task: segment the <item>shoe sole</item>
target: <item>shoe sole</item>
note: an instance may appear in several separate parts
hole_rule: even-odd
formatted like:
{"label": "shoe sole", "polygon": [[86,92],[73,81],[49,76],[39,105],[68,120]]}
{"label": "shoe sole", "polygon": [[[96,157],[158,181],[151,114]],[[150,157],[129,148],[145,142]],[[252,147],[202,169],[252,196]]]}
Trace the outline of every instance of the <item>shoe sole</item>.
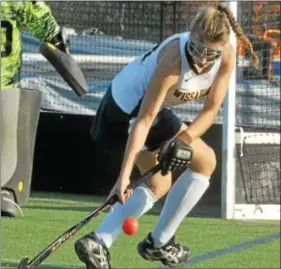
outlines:
{"label": "shoe sole", "polygon": [[82,242],[76,242],[75,245],[75,251],[77,255],[80,260],[81,261],[85,263],[87,267],[87,269],[96,269],[101,268],[98,265],[97,266],[94,258],[90,257],[86,247]]}

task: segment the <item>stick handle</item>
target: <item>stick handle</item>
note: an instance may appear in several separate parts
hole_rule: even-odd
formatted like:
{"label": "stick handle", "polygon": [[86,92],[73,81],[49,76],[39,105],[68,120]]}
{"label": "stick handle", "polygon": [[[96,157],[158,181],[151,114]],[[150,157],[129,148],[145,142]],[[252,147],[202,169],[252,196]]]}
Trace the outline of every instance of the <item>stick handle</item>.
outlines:
{"label": "stick handle", "polygon": [[145,182],[155,174],[159,171],[161,170],[160,164],[158,164],[152,168],[144,174],[137,179],[138,180],[133,181],[129,184],[128,189],[134,189],[140,185]]}

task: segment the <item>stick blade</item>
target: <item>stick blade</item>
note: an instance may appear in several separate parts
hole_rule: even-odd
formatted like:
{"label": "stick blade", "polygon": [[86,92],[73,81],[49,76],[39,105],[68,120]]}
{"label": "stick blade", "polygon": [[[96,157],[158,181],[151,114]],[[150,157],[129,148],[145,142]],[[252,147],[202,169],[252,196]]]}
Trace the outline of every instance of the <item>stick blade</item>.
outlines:
{"label": "stick blade", "polygon": [[20,262],[18,268],[19,269],[30,269],[29,265],[28,267],[29,259],[27,258],[23,258]]}

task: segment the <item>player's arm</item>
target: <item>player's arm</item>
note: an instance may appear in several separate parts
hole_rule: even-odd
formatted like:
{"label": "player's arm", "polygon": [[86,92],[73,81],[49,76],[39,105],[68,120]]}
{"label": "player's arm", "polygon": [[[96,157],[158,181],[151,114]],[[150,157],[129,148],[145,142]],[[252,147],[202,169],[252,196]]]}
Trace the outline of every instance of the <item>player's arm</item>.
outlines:
{"label": "player's arm", "polygon": [[209,128],[213,123],[216,117],[226,95],[229,85],[230,78],[234,67],[235,59],[235,53],[233,48],[229,45],[227,45],[224,52],[220,67],[212,86],[208,95],[203,108],[201,112],[198,116],[190,125],[187,129],[178,135],[178,138],[187,144],[190,144],[194,140],[202,136]]}
{"label": "player's arm", "polygon": [[46,3],[42,1],[27,1],[23,2],[22,9],[20,13],[21,17],[21,22],[27,29],[31,34],[40,40],[49,42],[53,44],[61,50],[68,53],[68,45],[66,39],[63,34],[60,28],[52,14],[50,7]]}
{"label": "player's arm", "polygon": [[180,62],[179,41],[175,41],[164,48],[165,52],[162,56],[160,55],[156,69],[153,74],[148,85],[148,87],[141,105],[140,110],[134,125],[130,133],[128,140],[122,168],[120,174],[120,178],[129,178],[131,173],[134,162],[137,155],[141,150],[146,140],[148,133],[153,121],[158,113],[170,87],[176,83],[178,79],[180,71]]}

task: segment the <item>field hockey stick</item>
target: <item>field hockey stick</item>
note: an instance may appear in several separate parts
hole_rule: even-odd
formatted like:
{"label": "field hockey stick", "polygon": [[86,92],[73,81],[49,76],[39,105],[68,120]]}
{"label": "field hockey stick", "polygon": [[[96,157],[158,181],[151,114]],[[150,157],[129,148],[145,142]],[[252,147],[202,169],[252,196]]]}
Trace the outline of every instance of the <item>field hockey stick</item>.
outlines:
{"label": "field hockey stick", "polygon": [[[114,205],[118,200],[118,196],[114,195],[108,199],[105,203],[101,205],[97,208],[91,213],[83,219],[76,224],[70,228],[60,236],[47,247],[31,260],[27,258],[22,259],[19,264],[18,269],[34,269],[52,254],[56,250],[67,240],[79,231],[84,225],[88,223],[97,216],[110,206]],[[131,182],[127,189],[133,189],[140,185],[146,181],[161,169],[160,163],[156,165],[148,171],[137,179]]]}

